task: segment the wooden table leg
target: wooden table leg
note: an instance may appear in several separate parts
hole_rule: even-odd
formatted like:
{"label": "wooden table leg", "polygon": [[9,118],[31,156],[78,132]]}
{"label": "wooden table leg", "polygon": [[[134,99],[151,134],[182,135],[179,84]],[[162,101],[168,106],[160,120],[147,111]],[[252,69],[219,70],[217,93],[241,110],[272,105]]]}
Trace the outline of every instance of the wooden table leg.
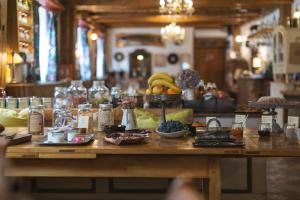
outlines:
{"label": "wooden table leg", "polygon": [[220,159],[216,158],[214,159],[210,159],[209,177],[209,200],[220,200],[221,198],[221,170]]}

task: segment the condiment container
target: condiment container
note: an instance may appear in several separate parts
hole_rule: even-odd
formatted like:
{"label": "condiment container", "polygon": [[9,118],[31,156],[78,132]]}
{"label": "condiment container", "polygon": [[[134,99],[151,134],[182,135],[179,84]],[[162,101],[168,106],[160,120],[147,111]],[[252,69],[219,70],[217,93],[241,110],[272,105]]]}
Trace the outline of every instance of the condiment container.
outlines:
{"label": "condiment container", "polygon": [[17,98],[9,97],[7,97],[6,100],[6,108],[9,109],[16,109],[17,107]]}
{"label": "condiment container", "polygon": [[114,125],[114,118],[113,105],[111,104],[101,104],[99,105],[98,122],[98,131],[103,131],[105,126],[110,126]]}
{"label": "condiment container", "polygon": [[78,80],[71,82],[71,86],[68,89],[68,99],[71,103],[73,108],[77,108],[79,104],[83,104],[87,103],[87,89],[83,86],[82,81]]}
{"label": "condiment container", "polygon": [[109,89],[105,86],[105,82],[103,81],[93,81],[93,85],[88,91],[88,97],[89,103],[91,103],[93,108],[98,108],[99,106],[99,104],[105,104],[109,102]]}
{"label": "condiment container", "polygon": [[39,135],[43,135],[44,131],[44,109],[42,105],[38,105],[40,106],[30,106],[29,109],[28,127],[28,133],[30,134]]}
{"label": "condiment container", "polygon": [[52,108],[52,98],[44,97],[42,99],[42,104],[44,107],[45,108]]}
{"label": "condiment container", "polygon": [[120,104],[122,96],[122,89],[119,87],[112,87],[111,92],[111,102],[114,108],[118,106]]}
{"label": "condiment container", "polygon": [[91,133],[93,130],[93,118],[92,105],[90,104],[81,104],[79,105],[78,106],[78,112],[77,119],[78,125],[77,125],[80,131],[80,133]]}
{"label": "condiment container", "polygon": [[0,108],[5,108],[5,98],[0,98]]}
{"label": "condiment container", "polygon": [[28,108],[29,104],[29,98],[25,97],[21,97],[23,98],[18,98],[18,107],[19,109],[23,109]]}
{"label": "condiment container", "polygon": [[234,123],[232,126],[231,132],[232,136],[236,139],[242,139],[243,137],[243,123]]}
{"label": "condiment container", "polygon": [[65,134],[64,130],[56,129],[52,129],[47,132],[47,136],[48,142],[57,143],[63,143],[65,140]]}
{"label": "condiment container", "polygon": [[40,106],[41,104],[41,99],[38,97],[31,97],[30,100],[30,106]]}

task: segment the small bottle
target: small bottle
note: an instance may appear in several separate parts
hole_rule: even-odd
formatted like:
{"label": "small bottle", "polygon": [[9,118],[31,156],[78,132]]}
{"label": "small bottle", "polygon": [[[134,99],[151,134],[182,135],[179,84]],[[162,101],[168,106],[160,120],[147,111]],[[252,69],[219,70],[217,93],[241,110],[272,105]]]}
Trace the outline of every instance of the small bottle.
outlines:
{"label": "small bottle", "polygon": [[29,109],[28,127],[28,132],[29,134],[38,135],[43,135],[44,131],[44,107],[41,105],[37,106],[30,106]]}
{"label": "small bottle", "polygon": [[120,103],[122,96],[122,89],[119,87],[112,87],[111,92],[111,102],[114,108],[118,106]]}
{"label": "small bottle", "polygon": [[31,98],[30,99],[30,106],[37,106],[41,105],[41,99],[38,97],[33,97]]}
{"label": "small bottle", "polygon": [[9,109],[16,109],[17,107],[17,98],[11,97],[7,97],[6,100],[6,108]]}
{"label": "small bottle", "polygon": [[92,105],[90,104],[79,104],[78,107],[78,113],[77,120],[78,124],[77,126],[80,131],[80,133],[86,134],[87,133],[91,133],[93,130],[93,118]]}
{"label": "small bottle", "polygon": [[28,108],[29,104],[29,98],[25,97],[21,97],[23,98],[18,98],[18,107],[19,109],[23,109]]}
{"label": "small bottle", "polygon": [[44,97],[42,99],[42,104],[44,107],[45,108],[52,108],[52,98]]}

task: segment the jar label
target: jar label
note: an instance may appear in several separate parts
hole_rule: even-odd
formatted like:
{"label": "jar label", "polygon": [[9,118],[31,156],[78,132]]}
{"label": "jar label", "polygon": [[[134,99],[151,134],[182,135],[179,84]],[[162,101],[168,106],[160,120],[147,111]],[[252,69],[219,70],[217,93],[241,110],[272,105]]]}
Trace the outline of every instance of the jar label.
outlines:
{"label": "jar label", "polygon": [[30,119],[29,117],[30,122],[29,126],[29,130],[30,134],[32,132],[41,132],[42,130],[43,122],[42,115],[40,114],[36,114],[34,115],[30,115]]}
{"label": "jar label", "polygon": [[78,128],[86,128],[86,130],[89,126],[89,116],[81,116],[81,114],[78,118]]}

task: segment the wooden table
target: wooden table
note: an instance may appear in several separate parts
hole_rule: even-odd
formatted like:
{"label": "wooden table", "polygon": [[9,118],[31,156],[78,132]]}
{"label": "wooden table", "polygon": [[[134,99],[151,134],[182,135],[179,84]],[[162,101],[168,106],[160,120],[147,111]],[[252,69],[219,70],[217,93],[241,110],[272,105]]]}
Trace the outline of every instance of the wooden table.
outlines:
{"label": "wooden table", "polygon": [[[285,140],[283,134],[263,139],[260,139],[255,130],[246,129],[244,132],[245,148],[195,148],[192,146],[193,138],[179,139],[164,139],[153,133],[147,143],[142,145],[124,146],[117,146],[103,142],[103,134],[99,133],[93,143],[87,146],[59,147],[49,147],[38,146],[31,143],[8,147],[6,153],[6,158],[10,158],[11,166],[5,170],[5,175],[15,177],[146,177],[169,178],[184,174],[188,174],[195,178],[207,178],[209,181],[206,192],[208,199],[216,200],[220,199],[221,192],[220,185],[221,181],[220,172],[220,158],[227,156],[234,157],[239,156],[251,157],[266,156],[300,156],[300,148],[298,144],[288,144]],[[26,129],[22,128],[10,128],[6,132],[22,132],[26,133]],[[36,140],[39,136],[35,136],[32,140]]]}
{"label": "wooden table", "polygon": [[[242,149],[232,148],[194,148],[192,145],[193,138],[179,139],[163,139],[153,133],[145,145],[121,146],[117,146],[103,142],[103,134],[99,133],[92,144],[85,146],[61,147],[44,147],[35,145],[31,143],[8,147],[6,153],[6,158],[10,158],[11,166],[5,170],[5,175],[15,177],[146,177],[169,178],[184,174],[188,174],[195,178],[205,178],[209,179],[206,193],[208,198],[212,200],[219,200],[221,191],[220,162],[220,158],[225,155],[234,156],[242,154]],[[22,132],[26,133],[26,129],[22,128],[10,128],[6,132]],[[36,135],[33,140],[38,138]]]}

